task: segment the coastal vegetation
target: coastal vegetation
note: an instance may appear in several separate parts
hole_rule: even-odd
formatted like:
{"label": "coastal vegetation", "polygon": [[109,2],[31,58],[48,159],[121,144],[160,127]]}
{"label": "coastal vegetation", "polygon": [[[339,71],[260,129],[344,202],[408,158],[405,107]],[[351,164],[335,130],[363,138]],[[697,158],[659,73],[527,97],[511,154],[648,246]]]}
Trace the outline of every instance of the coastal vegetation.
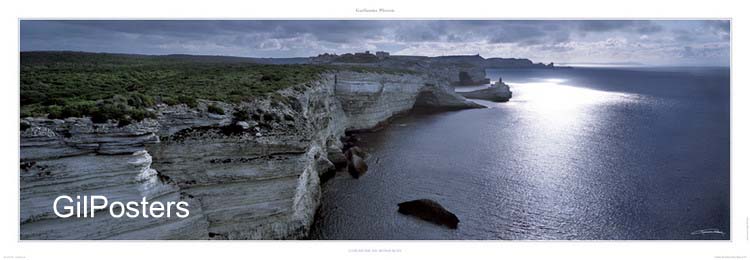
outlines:
{"label": "coastal vegetation", "polygon": [[[32,116],[45,116],[52,118],[91,116],[92,120],[100,122],[109,119],[123,120],[127,119],[138,120],[154,115],[146,110],[159,102],[170,105],[181,104],[196,107],[198,98],[233,103],[268,94],[280,89],[311,81],[330,68],[310,65],[274,65],[256,64],[236,59],[189,58],[192,56],[156,56],[63,52],[21,52],[21,90],[21,117]],[[218,107],[209,107],[211,113],[224,114]]]}
{"label": "coastal vegetation", "polygon": [[225,113],[223,109],[222,108],[212,104],[207,106],[207,111],[210,113],[221,115],[224,115]]}
{"label": "coastal vegetation", "polygon": [[[303,88],[304,83],[318,79],[323,72],[339,70],[398,74],[415,73],[407,70],[375,67],[292,64],[271,65],[254,63],[255,59],[236,57],[176,55],[160,56],[77,52],[21,52],[20,95],[21,117],[38,117],[61,118],[90,116],[93,121],[98,123],[113,119],[123,124],[156,116],[148,109],[160,103],[171,105],[184,104],[196,108],[199,99],[236,103],[249,99],[264,96],[273,97],[275,91],[289,87]],[[220,107],[208,106],[209,113],[225,114]]]}

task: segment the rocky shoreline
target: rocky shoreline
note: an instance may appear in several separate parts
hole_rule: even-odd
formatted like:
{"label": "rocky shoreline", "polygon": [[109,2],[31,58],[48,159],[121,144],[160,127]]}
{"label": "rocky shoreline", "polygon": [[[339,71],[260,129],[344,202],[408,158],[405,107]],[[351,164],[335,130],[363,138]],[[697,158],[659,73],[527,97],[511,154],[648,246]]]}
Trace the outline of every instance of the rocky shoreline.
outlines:
{"label": "rocky shoreline", "polygon": [[[341,168],[344,144],[341,140],[346,131],[370,129],[380,126],[394,116],[419,107],[447,109],[461,109],[482,107],[456,94],[446,81],[428,74],[386,73],[339,71],[324,74],[320,80],[304,84],[303,88],[289,88],[277,91],[276,95],[238,104],[201,100],[196,108],[180,105],[160,105],[152,110],[158,117],[123,126],[112,123],[95,124],[88,118],[49,119],[37,118],[21,118],[20,190],[20,219],[21,239],[299,239],[307,236],[320,200],[320,182],[337,166]],[[120,200],[139,200],[144,196],[150,201],[184,200],[190,203],[190,216],[186,218],[156,219],[152,218],[115,219],[105,213],[92,218],[59,219],[52,213],[52,199],[63,195],[96,194]],[[208,105],[221,108],[225,114],[211,113]]]}

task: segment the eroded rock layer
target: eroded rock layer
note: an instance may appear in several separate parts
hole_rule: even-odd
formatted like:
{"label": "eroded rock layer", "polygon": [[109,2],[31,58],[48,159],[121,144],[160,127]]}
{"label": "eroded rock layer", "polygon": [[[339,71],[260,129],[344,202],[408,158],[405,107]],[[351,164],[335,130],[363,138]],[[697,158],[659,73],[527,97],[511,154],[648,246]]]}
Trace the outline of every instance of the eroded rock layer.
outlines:
{"label": "eroded rock layer", "polygon": [[[342,145],[339,139],[345,131],[372,128],[395,115],[412,109],[415,105],[452,108],[473,108],[479,106],[464,99],[444,83],[435,82],[420,74],[396,74],[349,72],[337,72],[323,75],[321,79],[298,87],[282,90],[270,96],[239,104],[231,104],[202,100],[195,109],[184,105],[160,106],[154,109],[158,119],[149,119],[122,127],[115,124],[93,124],[88,118],[72,118],[65,120],[22,118],[20,174],[21,239],[292,239],[306,237],[320,199],[320,176],[342,159],[327,157],[340,154]],[[149,201],[188,201],[190,214],[185,218],[114,218],[107,212],[97,212],[93,218],[59,218],[53,212],[53,201],[59,195],[104,195],[111,201],[140,201],[144,197]],[[225,112],[224,116],[207,112],[208,104],[221,107]]]}

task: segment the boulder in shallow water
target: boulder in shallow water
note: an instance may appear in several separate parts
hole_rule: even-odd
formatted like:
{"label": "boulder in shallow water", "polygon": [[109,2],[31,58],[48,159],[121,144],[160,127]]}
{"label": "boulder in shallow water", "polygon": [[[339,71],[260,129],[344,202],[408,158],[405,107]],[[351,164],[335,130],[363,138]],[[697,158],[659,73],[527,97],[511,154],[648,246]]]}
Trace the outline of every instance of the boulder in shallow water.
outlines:
{"label": "boulder in shallow water", "polygon": [[344,154],[339,148],[334,146],[331,146],[327,148],[327,159],[335,165],[336,169],[340,169],[346,166],[347,162],[347,158]]}
{"label": "boulder in shallow water", "polygon": [[366,158],[366,154],[362,149],[357,146],[353,146],[346,150],[345,155],[345,156],[347,160],[351,160],[352,155],[356,155],[362,158]]}
{"label": "boulder in shallow water", "polygon": [[349,160],[348,159],[347,169],[351,176],[355,178],[359,178],[361,176],[365,174],[368,169],[368,167],[363,158],[356,154],[348,153],[346,153],[350,156],[348,156]]}
{"label": "boulder in shallow water", "polygon": [[433,200],[424,199],[403,202],[398,204],[399,207],[398,212],[402,214],[411,215],[430,222],[440,225],[444,225],[452,229],[456,229],[459,222],[460,222],[456,215],[452,213]]}
{"label": "boulder in shallow water", "polygon": [[316,164],[316,169],[318,172],[321,183],[324,183],[334,177],[336,172],[336,168],[334,164],[328,159],[324,157],[321,157],[317,159]]}
{"label": "boulder in shallow water", "polygon": [[356,135],[350,133],[340,138],[343,145],[343,150],[345,151],[353,147],[357,146],[357,144],[361,142],[361,138],[360,138]]}

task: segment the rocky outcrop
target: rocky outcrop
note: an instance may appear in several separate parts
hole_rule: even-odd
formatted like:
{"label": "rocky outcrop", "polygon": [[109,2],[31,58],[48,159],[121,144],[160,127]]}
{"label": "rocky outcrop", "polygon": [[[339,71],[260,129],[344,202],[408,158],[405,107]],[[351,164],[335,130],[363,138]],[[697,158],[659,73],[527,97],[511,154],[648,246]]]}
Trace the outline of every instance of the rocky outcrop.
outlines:
{"label": "rocky outcrop", "polygon": [[509,86],[502,82],[498,81],[497,83],[488,88],[467,92],[457,92],[461,95],[467,98],[487,100],[497,102],[506,102],[512,97],[512,93],[509,88]]}
{"label": "rocky outcrop", "polygon": [[[304,88],[291,88],[280,91],[275,95],[235,105],[202,100],[196,109],[183,105],[154,107],[157,118],[119,127],[116,123],[96,124],[85,118],[58,120],[22,118],[20,172],[20,233],[21,239],[292,239],[306,237],[320,199],[320,183],[336,164],[341,164],[343,144],[340,140],[345,131],[370,128],[416,106],[443,106],[453,108],[472,108],[477,106],[452,91],[448,86],[418,74],[397,74],[338,72],[323,75],[319,80],[305,84]],[[52,213],[53,199],[61,195],[103,195],[113,201],[139,201],[144,197],[149,201],[187,201],[190,213],[188,218],[151,218],[115,219],[106,214],[98,214],[93,218],[59,218]],[[222,108],[226,113],[222,115],[209,113],[206,108],[208,104]],[[243,110],[249,118],[236,119],[231,115]],[[428,92],[430,99],[419,98]]]}
{"label": "rocky outcrop", "polygon": [[443,82],[437,82],[421,74],[387,74],[345,72],[336,74],[335,95],[340,101],[349,121],[348,130],[356,130],[374,128],[380,123],[397,114],[405,112],[415,107],[435,107],[459,109],[470,108],[481,108],[482,106],[466,100],[454,92],[452,88]]}
{"label": "rocky outcrop", "polygon": [[436,74],[448,76],[450,84],[457,86],[466,86],[488,84],[491,82],[486,77],[485,68],[484,64],[486,59],[478,55],[454,55],[452,56],[440,56],[432,58],[430,64],[431,69],[436,71]]}
{"label": "rocky outcrop", "polygon": [[344,154],[339,147],[332,145],[327,147],[327,159],[334,165],[336,169],[340,169],[346,166],[347,160]]}
{"label": "rocky outcrop", "polygon": [[440,225],[444,225],[455,230],[458,226],[459,220],[456,215],[447,210],[441,205],[433,200],[423,199],[410,201],[404,202],[398,204],[398,212],[402,214],[414,216],[423,220],[431,222]]}

